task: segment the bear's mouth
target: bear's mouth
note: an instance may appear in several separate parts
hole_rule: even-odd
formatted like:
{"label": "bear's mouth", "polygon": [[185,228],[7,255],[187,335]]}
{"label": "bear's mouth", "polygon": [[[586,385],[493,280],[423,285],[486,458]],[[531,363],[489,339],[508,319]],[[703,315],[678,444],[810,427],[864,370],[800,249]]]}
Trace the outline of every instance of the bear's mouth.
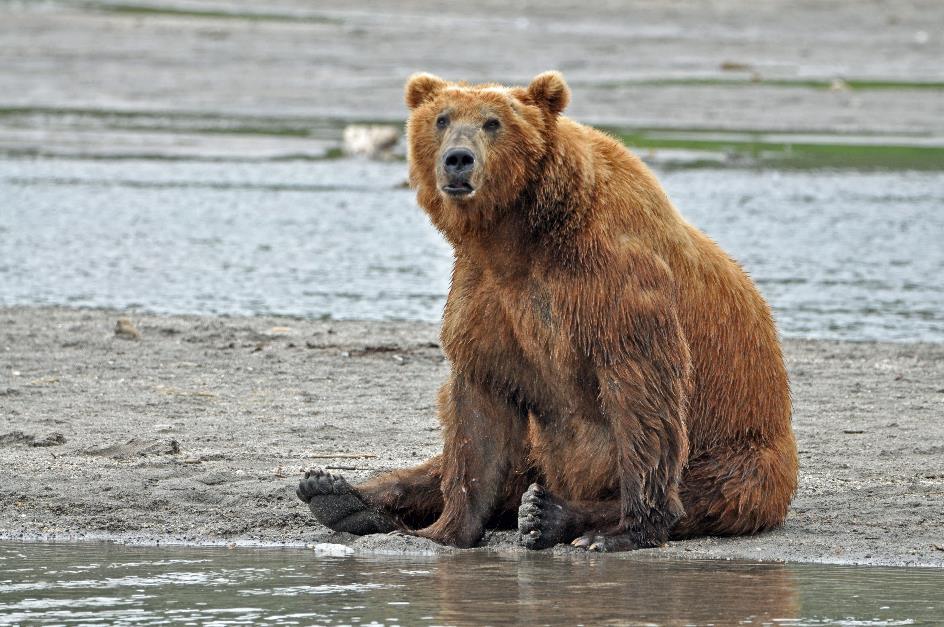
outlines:
{"label": "bear's mouth", "polygon": [[469,183],[465,182],[457,183],[451,183],[443,186],[441,190],[451,197],[464,197],[474,195],[475,190]]}

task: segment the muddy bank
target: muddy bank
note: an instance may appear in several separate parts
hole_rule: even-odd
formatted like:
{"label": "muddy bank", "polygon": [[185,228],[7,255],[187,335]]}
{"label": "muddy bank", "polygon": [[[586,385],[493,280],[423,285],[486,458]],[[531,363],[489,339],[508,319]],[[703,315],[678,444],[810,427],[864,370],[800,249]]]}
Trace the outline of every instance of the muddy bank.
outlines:
{"label": "muddy bank", "polygon": [[[437,345],[437,326],[425,323],[308,321],[259,317],[233,318],[131,315],[140,338],[128,329],[116,335],[116,321],[124,312],[35,308],[0,308],[0,539],[111,539],[142,542],[345,544],[357,549],[394,552],[442,550],[424,541],[385,536],[356,538],[333,533],[315,523],[293,493],[301,469],[315,465],[331,466],[354,480],[419,461],[439,451],[440,437],[434,414],[434,393],[449,369]],[[944,566],[944,423],[944,345],[787,341],[786,350],[795,399],[795,423],[802,464],[800,488],[785,528],[755,537],[677,542],[649,552],[669,556]],[[511,532],[495,532],[485,538],[488,549],[516,550]]]}

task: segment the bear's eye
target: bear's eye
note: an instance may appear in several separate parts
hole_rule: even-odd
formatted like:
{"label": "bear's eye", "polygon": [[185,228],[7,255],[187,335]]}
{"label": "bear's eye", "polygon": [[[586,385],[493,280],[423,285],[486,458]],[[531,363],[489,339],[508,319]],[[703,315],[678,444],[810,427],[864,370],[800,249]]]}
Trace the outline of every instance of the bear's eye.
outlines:
{"label": "bear's eye", "polygon": [[436,127],[441,130],[447,128],[449,124],[449,120],[448,116],[444,115],[439,115],[436,120]]}
{"label": "bear's eye", "polygon": [[486,121],[483,126],[483,130],[490,132],[494,132],[498,130],[501,125],[498,119],[493,118]]}

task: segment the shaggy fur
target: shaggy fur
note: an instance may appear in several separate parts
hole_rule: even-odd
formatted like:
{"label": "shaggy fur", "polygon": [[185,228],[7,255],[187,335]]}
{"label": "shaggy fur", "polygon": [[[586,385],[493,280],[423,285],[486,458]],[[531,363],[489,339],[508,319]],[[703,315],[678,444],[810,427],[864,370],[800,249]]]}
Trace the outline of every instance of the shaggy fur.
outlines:
{"label": "shaggy fur", "polygon": [[[783,523],[797,481],[797,461],[787,377],[770,310],[745,272],[712,241],[682,218],[647,167],[614,138],[560,116],[571,95],[560,73],[549,72],[536,77],[527,88],[455,84],[427,74],[413,75],[407,84],[410,177],[421,206],[455,249],[455,265],[442,326],[442,345],[453,369],[438,398],[445,446],[441,455],[416,468],[394,472],[350,489],[371,513],[340,521],[319,516],[334,529],[364,534],[394,527],[446,544],[469,548],[480,539],[486,526],[517,522],[521,544],[534,549],[565,541],[595,551],[657,546],[670,538],[706,534],[751,534]],[[466,147],[476,156],[468,194],[457,198],[443,191],[450,178],[443,165],[446,150]],[[318,503],[338,492],[338,481],[313,472],[298,489],[318,516]]]}

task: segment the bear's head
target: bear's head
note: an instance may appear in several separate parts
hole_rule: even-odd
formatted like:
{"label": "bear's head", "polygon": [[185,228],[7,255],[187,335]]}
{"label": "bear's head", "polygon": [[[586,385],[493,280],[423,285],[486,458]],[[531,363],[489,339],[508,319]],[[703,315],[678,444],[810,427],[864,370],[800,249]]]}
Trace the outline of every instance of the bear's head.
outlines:
{"label": "bear's head", "polygon": [[486,225],[516,200],[535,177],[555,130],[558,116],[568,104],[570,93],[562,75],[557,72],[546,72],[535,77],[527,87],[505,87],[495,84],[472,85],[448,82],[430,74],[422,73],[410,76],[405,89],[406,104],[411,110],[407,129],[411,184],[416,188],[419,202],[430,215],[435,225],[454,242],[470,229]]}

